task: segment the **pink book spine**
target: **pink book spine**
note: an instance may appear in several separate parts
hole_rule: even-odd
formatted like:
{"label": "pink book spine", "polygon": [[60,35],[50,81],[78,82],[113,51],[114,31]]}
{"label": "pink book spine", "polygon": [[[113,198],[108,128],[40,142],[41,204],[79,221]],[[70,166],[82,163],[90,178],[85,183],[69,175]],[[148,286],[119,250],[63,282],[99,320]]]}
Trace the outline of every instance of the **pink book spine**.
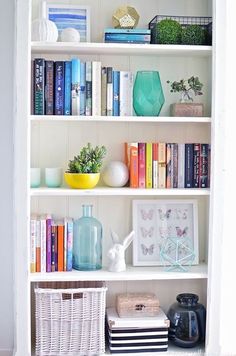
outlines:
{"label": "pink book spine", "polygon": [[48,215],[46,219],[46,272],[51,272],[51,229],[52,219],[50,215]]}
{"label": "pink book spine", "polygon": [[145,143],[138,143],[138,184],[139,188],[145,188],[146,186],[145,181],[146,183],[145,170],[146,172],[145,161],[145,157],[146,153],[145,152],[146,148]]}

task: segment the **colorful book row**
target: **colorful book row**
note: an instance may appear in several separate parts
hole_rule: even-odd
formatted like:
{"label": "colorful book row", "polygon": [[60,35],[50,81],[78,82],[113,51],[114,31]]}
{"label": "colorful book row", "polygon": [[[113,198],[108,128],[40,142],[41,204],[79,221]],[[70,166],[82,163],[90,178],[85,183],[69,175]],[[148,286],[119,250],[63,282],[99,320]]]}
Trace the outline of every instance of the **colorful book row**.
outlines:
{"label": "colorful book row", "polygon": [[73,232],[73,220],[65,218],[63,222],[55,222],[50,214],[46,216],[39,218],[35,216],[31,216],[30,227],[30,269],[31,273],[37,272],[41,272],[72,271]]}
{"label": "colorful book row", "polygon": [[128,71],[117,71],[110,67],[102,67],[100,61],[90,61],[82,62],[79,58],[75,58],[70,61],[53,61],[42,58],[36,58],[32,63],[32,113],[35,115],[54,115],[109,116],[133,116],[133,74]]}
{"label": "colorful book row", "polygon": [[165,143],[161,142],[155,143],[135,143],[125,143],[125,162],[129,168],[130,176],[130,187],[135,188],[210,188],[210,168],[211,148],[210,144],[204,143]]}

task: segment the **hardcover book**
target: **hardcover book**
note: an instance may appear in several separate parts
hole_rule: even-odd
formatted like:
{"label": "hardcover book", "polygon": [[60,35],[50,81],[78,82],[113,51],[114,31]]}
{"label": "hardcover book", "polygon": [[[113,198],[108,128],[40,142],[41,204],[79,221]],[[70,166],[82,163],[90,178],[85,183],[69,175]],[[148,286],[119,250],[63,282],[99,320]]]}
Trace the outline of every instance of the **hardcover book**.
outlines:
{"label": "hardcover book", "polygon": [[200,164],[200,143],[194,143],[193,154],[193,187],[195,188],[199,188],[200,184]]}
{"label": "hardcover book", "polygon": [[45,60],[42,58],[36,58],[34,61],[34,114],[37,115],[44,115],[45,111],[45,95],[44,97],[45,91]]}
{"label": "hardcover book", "polygon": [[86,66],[85,62],[81,62],[80,65],[80,115],[83,116],[85,115],[86,111],[86,90],[85,92],[86,84]]}
{"label": "hardcover book", "polygon": [[119,87],[120,83],[120,72],[118,71],[113,71],[113,116],[119,116],[119,101],[120,89]]}
{"label": "hardcover book", "polygon": [[146,143],[146,188],[152,188],[152,143],[148,143],[150,142]]}
{"label": "hardcover book", "polygon": [[54,62],[52,61],[46,60],[45,63],[45,114],[48,115],[53,115],[54,113]]}
{"label": "hardcover book", "polygon": [[57,229],[58,243],[58,271],[60,271],[60,272],[64,270],[64,227],[63,223],[59,222],[57,225]]}
{"label": "hardcover book", "polygon": [[41,272],[41,244],[40,227],[40,220],[37,219],[36,224],[36,272]]}
{"label": "hardcover book", "polygon": [[30,226],[30,272],[32,273],[36,272],[36,225],[37,221],[36,217],[31,217]]}
{"label": "hardcover book", "polygon": [[200,171],[199,184],[200,188],[207,188],[208,186],[208,144],[206,144],[202,143],[200,146]]}
{"label": "hardcover book", "polygon": [[46,272],[51,272],[51,231],[52,219],[50,215],[47,215],[46,222]]}
{"label": "hardcover book", "polygon": [[171,143],[167,143],[166,146],[166,188],[172,188],[171,181],[171,172],[172,174],[171,167]]}
{"label": "hardcover book", "polygon": [[138,188],[138,178],[139,174],[138,169],[138,143],[130,143],[130,187],[133,188]]}
{"label": "hardcover book", "polygon": [[111,67],[107,67],[107,116],[112,116],[113,114],[113,68]]}
{"label": "hardcover book", "polygon": [[92,114],[92,62],[90,61],[86,61],[86,107],[85,112],[86,110],[86,116],[91,116]]}
{"label": "hardcover book", "polygon": [[173,188],[177,188],[178,186],[178,145],[177,143],[173,143],[172,145],[171,143],[171,185]]}
{"label": "hardcover book", "polygon": [[72,76],[72,66],[71,61],[65,61],[65,100],[64,111],[64,115],[71,115],[71,94]]}
{"label": "hardcover book", "polygon": [[54,105],[54,109],[55,115],[64,115],[64,92],[65,86],[64,88],[65,82],[64,63],[63,61],[56,61],[55,64],[55,88]]}
{"label": "hardcover book", "polygon": [[56,238],[57,240],[56,231],[56,226],[53,221],[51,227],[51,272],[55,272],[56,270],[56,243],[57,245]]}
{"label": "hardcover book", "polygon": [[104,31],[105,35],[106,33],[117,34],[147,34],[145,35],[151,34],[151,30],[149,29],[144,29],[138,28],[130,29],[112,28],[106,28]]}
{"label": "hardcover book", "polygon": [[133,75],[131,72],[125,71],[120,71],[120,116],[132,116],[133,112]]}
{"label": "hardcover book", "polygon": [[95,116],[101,116],[101,62],[97,61],[93,61],[92,64],[92,115]]}
{"label": "hardcover book", "polygon": [[189,143],[186,143],[185,146],[185,188],[192,188],[193,186],[193,144]]}
{"label": "hardcover book", "polygon": [[67,222],[67,259],[66,270],[68,271],[72,271],[72,262],[73,244],[73,223],[72,219],[68,219]]}
{"label": "hardcover book", "polygon": [[106,116],[107,114],[107,69],[106,67],[102,67],[101,72],[101,112],[102,116]]}
{"label": "hardcover book", "polygon": [[178,146],[178,188],[184,188],[185,184],[185,148],[185,144],[183,143],[179,143]]}
{"label": "hardcover book", "polygon": [[152,171],[153,179],[153,188],[158,188],[158,143],[154,143],[152,144],[153,156],[153,173]]}
{"label": "hardcover book", "polygon": [[73,60],[72,58],[72,84],[71,88],[72,92],[71,91],[72,109],[72,115],[78,116],[79,114],[80,116],[80,61],[78,58],[74,58]]}
{"label": "hardcover book", "polygon": [[41,272],[45,273],[46,271],[46,258],[47,254],[46,247],[46,219],[45,217],[41,217],[40,222],[40,227],[41,245]]}
{"label": "hardcover book", "polygon": [[144,143],[138,143],[138,187],[141,188],[145,188],[146,186],[146,144]]}

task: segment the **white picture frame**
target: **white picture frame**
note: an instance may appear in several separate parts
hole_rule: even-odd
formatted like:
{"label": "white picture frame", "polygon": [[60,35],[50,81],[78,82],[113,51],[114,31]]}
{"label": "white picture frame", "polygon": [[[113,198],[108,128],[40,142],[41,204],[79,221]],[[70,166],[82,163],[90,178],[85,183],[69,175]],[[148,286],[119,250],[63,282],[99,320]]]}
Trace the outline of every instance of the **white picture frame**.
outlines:
{"label": "white picture frame", "polygon": [[133,266],[161,266],[160,249],[164,241],[168,237],[178,237],[183,236],[188,238],[191,240],[195,256],[192,264],[195,265],[199,263],[198,218],[198,210],[197,199],[156,200],[133,200],[133,229],[135,232],[133,243]]}
{"label": "white picture frame", "polygon": [[85,5],[69,4],[59,0],[42,0],[41,15],[42,17],[50,20],[54,22],[58,28],[59,38],[60,42],[60,36],[62,29],[70,27],[70,28],[74,28],[78,30],[80,34],[80,42],[91,42],[90,33],[90,7]]}

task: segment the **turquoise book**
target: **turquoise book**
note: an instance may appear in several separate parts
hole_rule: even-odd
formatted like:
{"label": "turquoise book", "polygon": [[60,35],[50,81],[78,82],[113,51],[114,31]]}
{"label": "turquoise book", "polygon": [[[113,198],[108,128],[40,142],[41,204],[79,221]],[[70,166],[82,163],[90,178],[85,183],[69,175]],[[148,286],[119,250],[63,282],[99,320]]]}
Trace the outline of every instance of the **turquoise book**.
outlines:
{"label": "turquoise book", "polygon": [[113,116],[118,116],[120,115],[119,110],[119,88],[120,76],[120,72],[118,71],[113,71]]}
{"label": "turquoise book", "polygon": [[71,61],[65,61],[65,91],[64,108],[64,115],[71,115],[71,81],[72,83],[71,72],[72,66]]}

